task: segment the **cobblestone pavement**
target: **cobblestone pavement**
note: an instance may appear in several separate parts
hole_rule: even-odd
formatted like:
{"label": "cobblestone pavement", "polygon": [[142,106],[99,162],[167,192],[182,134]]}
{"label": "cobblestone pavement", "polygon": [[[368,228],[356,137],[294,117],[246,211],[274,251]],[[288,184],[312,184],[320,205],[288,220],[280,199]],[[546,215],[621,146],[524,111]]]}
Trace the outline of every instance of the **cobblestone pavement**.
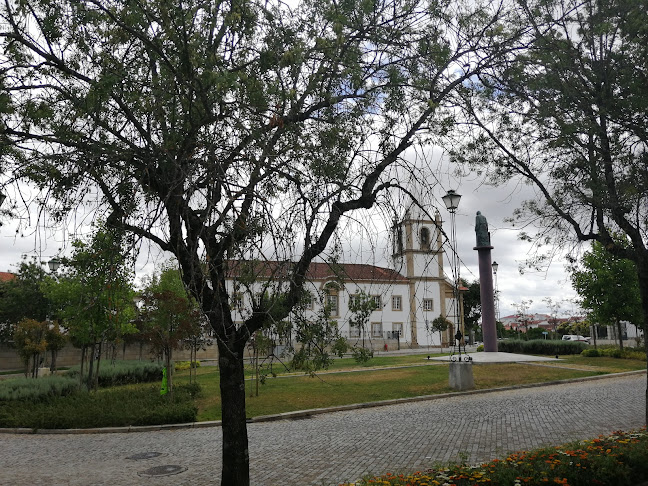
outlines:
{"label": "cobblestone pavement", "polygon": [[[403,472],[426,468],[435,464],[459,459],[459,453],[466,454],[473,463],[501,456],[508,452],[592,437],[622,429],[639,428],[644,422],[646,374],[572,383],[502,391],[318,415],[303,419],[249,424],[252,485],[329,485],[357,479],[366,473]],[[220,427],[147,432],[75,435],[69,434],[41,435],[0,434],[0,485],[219,485],[221,438]]]}

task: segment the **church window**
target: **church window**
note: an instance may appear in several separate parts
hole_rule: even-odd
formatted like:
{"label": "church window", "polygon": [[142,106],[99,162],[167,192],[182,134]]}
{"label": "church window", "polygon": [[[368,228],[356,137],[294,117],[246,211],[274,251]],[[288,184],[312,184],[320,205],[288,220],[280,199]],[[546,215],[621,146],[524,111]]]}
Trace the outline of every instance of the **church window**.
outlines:
{"label": "church window", "polygon": [[425,227],[421,229],[420,234],[421,245],[421,249],[425,250],[429,250],[430,248],[430,233],[429,229]]}

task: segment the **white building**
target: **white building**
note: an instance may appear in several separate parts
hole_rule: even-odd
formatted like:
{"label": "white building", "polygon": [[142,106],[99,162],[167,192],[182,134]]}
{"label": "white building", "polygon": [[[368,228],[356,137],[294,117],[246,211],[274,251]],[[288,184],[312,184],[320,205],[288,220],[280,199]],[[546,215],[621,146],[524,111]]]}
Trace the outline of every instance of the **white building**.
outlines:
{"label": "white building", "polygon": [[[431,329],[432,321],[440,315],[446,315],[451,322],[456,322],[453,310],[452,285],[444,275],[443,251],[440,215],[436,214],[435,220],[431,220],[417,211],[411,210],[393,227],[392,268],[387,268],[364,264],[344,263],[312,263],[308,272],[308,281],[305,287],[306,295],[304,299],[305,315],[315,317],[321,307],[328,304],[330,309],[330,319],[335,321],[341,334],[352,343],[363,342],[365,346],[378,349],[402,347],[437,346],[441,344],[441,336]],[[281,277],[288,265],[275,262],[266,262],[258,266],[263,269],[264,277],[262,283],[256,282],[252,288],[245,287],[245,280],[240,274],[228,281],[228,291],[236,303],[235,320],[242,323],[251,310],[251,298],[260,298],[263,293],[271,293],[281,285]],[[362,292],[376,302],[376,308],[370,315],[363,330],[349,324],[353,314],[349,309],[350,303]],[[449,336],[454,336],[454,329],[450,328],[443,336],[443,345],[447,346]]]}

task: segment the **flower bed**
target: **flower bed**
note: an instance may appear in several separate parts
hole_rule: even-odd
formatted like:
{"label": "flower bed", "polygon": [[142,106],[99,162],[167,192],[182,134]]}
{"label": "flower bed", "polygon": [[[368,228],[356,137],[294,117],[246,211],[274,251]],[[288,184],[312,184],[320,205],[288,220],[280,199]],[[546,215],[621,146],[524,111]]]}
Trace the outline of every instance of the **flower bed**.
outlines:
{"label": "flower bed", "polygon": [[624,432],[619,431],[610,436],[601,436],[596,439],[571,443],[561,446],[514,453],[502,460],[498,459],[478,466],[454,465],[411,474],[387,474],[381,477],[365,478],[355,483],[347,483],[340,486],[367,486],[372,485],[395,486],[463,486],[484,484],[514,486],[557,484],[575,486],[588,485],[633,486],[648,478],[648,434],[645,427],[638,431]]}

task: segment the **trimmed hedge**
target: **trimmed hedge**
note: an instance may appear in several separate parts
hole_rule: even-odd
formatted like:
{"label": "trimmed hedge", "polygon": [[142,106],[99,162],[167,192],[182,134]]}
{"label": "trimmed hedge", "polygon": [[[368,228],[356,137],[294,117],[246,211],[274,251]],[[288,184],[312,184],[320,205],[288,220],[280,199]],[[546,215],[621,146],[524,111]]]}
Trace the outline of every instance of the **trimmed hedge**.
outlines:
{"label": "trimmed hedge", "polygon": [[195,422],[197,418],[197,409],[193,402],[193,395],[199,392],[195,384],[191,387],[175,386],[173,394],[161,396],[159,386],[122,387],[100,390],[96,393],[81,391],[69,396],[52,398],[46,402],[33,403],[25,401],[0,402],[0,427],[24,427],[36,429],[87,428],[123,426],[153,425]]}
{"label": "trimmed hedge", "polygon": [[[164,366],[160,363],[145,361],[115,361],[114,365],[107,361],[102,361],[99,370],[98,382],[100,387],[107,387],[130,384],[141,383],[148,383],[162,380],[162,371]],[[70,368],[67,375],[78,378],[80,367],[79,365]],[[87,364],[83,371],[85,375],[87,372]]]}
{"label": "trimmed hedge", "polygon": [[542,340],[544,339],[524,341],[526,340],[506,339],[508,340],[498,341],[498,351],[503,352],[539,355],[567,355],[580,354],[590,346],[586,343],[582,342],[555,340]]}

